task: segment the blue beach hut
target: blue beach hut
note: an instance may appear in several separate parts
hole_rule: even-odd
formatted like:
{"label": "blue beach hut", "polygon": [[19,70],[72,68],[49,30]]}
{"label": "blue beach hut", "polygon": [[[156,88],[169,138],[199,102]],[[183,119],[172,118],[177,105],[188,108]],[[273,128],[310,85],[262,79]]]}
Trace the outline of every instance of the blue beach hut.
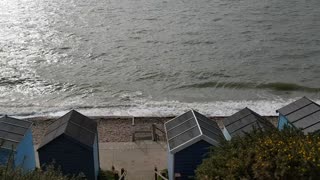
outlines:
{"label": "blue beach hut", "polygon": [[34,170],[36,166],[34,148],[33,144],[32,131],[31,129],[32,123],[28,121],[9,117],[5,116],[0,119],[0,165],[6,165],[10,161],[15,168],[17,167],[23,170],[27,171]]}
{"label": "blue beach hut", "polygon": [[255,128],[264,130],[267,129],[274,128],[274,126],[268,121],[257,113],[246,107],[246,108],[243,109],[225,119],[224,118],[223,124],[224,126],[222,130],[224,135],[227,140],[229,140],[233,137],[238,136],[242,136],[246,133],[252,132],[251,131]]}
{"label": "blue beach hut", "polygon": [[40,166],[54,163],[53,165],[60,168],[64,175],[77,175],[82,172],[88,180],[97,180],[99,171],[99,154],[97,126],[96,122],[74,110],[73,110],[58,119],[50,125],[48,126],[47,131],[38,149]]}
{"label": "blue beach hut", "polygon": [[223,135],[218,125],[215,121],[209,119],[203,115],[193,110],[191,110],[165,123],[165,130],[167,138],[168,148],[168,168],[169,180],[173,180],[176,177],[180,177],[180,179],[187,179],[194,176],[196,174],[194,172],[197,166],[201,164],[203,159],[209,151],[209,147],[218,145],[219,140],[223,139]]}
{"label": "blue beach hut", "polygon": [[281,130],[285,127],[283,126],[289,126],[301,129],[304,133],[311,133],[319,130],[320,128],[320,105],[312,101],[306,97],[302,97],[302,98],[296,101],[291,103],[286,106],[279,109],[277,111],[279,114],[278,129]]}

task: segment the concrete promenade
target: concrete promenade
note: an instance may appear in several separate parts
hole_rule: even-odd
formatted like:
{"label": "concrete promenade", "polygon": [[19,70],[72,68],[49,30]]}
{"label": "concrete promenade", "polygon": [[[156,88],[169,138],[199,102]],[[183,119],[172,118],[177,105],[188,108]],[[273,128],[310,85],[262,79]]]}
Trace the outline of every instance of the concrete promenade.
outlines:
{"label": "concrete promenade", "polygon": [[[162,142],[144,141],[139,141],[135,142],[115,142],[99,143],[100,167],[104,170],[111,170],[112,164],[120,173],[120,169],[123,168],[127,170],[127,174],[126,179],[131,180],[152,180],[154,176],[154,167],[157,166],[159,170],[167,168],[167,150],[166,143]],[[36,157],[37,165],[39,168],[38,155],[36,152]],[[35,146],[36,149],[39,146]]]}

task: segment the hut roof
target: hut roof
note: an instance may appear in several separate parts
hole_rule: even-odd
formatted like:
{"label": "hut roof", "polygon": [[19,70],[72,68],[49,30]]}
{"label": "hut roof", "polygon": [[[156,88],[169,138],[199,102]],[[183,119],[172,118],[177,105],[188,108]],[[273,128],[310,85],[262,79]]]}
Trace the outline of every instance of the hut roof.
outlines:
{"label": "hut roof", "polygon": [[301,128],[304,133],[307,133],[316,131],[320,129],[320,105],[312,101],[306,97],[302,97],[302,98],[296,101],[291,103],[284,107],[276,111],[278,112],[286,117],[291,124],[298,128]]}
{"label": "hut roof", "polygon": [[97,124],[96,122],[74,110],[73,110],[58,119],[54,122],[48,126],[47,131],[39,147],[39,149],[41,148],[58,137],[64,134],[80,143],[88,147],[92,147],[94,143],[95,136],[97,132]]}
{"label": "hut roof", "polygon": [[244,134],[253,130],[253,128],[256,128],[264,130],[267,128],[273,128],[272,124],[264,118],[255,112],[250,109],[246,107],[229,117],[225,119],[224,120],[223,122],[225,126],[231,137],[244,135]]}
{"label": "hut roof", "polygon": [[32,122],[24,120],[17,119],[15,118],[9,117],[5,115],[1,118],[0,119],[0,147],[3,148],[13,150],[15,151],[18,145],[24,137],[28,129],[31,127],[32,123]]}
{"label": "hut roof", "polygon": [[168,145],[170,152],[175,153],[199,141],[200,140],[204,140],[208,142],[213,145],[217,145],[220,139],[224,137],[217,123],[203,115],[194,110],[191,110],[165,123],[165,129],[167,137]]}

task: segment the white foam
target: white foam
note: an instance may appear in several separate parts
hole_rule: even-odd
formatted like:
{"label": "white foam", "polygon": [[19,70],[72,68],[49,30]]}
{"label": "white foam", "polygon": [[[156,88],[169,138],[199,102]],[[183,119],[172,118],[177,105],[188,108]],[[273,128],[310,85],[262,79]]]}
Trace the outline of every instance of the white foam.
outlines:
{"label": "white foam", "polygon": [[[185,112],[190,109],[194,109],[208,116],[229,116],[243,108],[247,107],[253,110],[262,115],[268,116],[271,115],[277,115],[276,110],[296,100],[297,99],[284,100],[280,99],[271,101],[269,100],[247,101],[219,101],[203,103],[187,103],[176,101],[141,101],[140,104],[135,104],[135,106],[130,107],[124,106],[126,107],[112,107],[84,109],[79,108],[75,110],[77,110],[85,115],[90,116],[121,116],[150,117],[148,116],[157,117],[172,116],[176,116]],[[52,116],[62,116],[69,111],[65,110],[63,111],[59,111],[46,114]],[[315,102],[320,103],[320,100]]]}

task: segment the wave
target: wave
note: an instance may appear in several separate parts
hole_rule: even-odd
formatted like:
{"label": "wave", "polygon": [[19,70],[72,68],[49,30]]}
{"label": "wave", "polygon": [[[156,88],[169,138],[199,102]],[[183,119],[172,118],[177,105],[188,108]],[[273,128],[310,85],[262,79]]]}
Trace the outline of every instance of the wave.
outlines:
{"label": "wave", "polygon": [[[230,101],[226,101],[204,102],[203,103],[195,102],[189,103],[177,101],[154,101],[145,99],[130,105],[120,105],[112,106],[114,105],[102,106],[75,106],[66,108],[58,107],[51,108],[47,107],[41,111],[40,108],[30,107],[32,109],[14,109],[20,113],[7,114],[16,117],[35,117],[44,116],[55,117],[59,117],[63,115],[72,109],[75,109],[87,116],[105,116],[109,117],[113,116],[124,117],[169,117],[176,116],[191,109],[194,109],[208,116],[229,116],[243,108],[248,107],[253,110],[262,115],[266,116],[270,116],[277,115],[276,110],[296,100],[297,99],[291,99],[287,100],[281,99],[274,100]],[[320,100],[315,100],[315,102],[320,103]]]}
{"label": "wave", "polygon": [[208,88],[212,87],[217,88],[221,88],[248,89],[267,89],[277,91],[293,91],[314,92],[320,92],[320,88],[304,86],[292,83],[275,82],[273,83],[265,83],[259,84],[247,82],[226,82],[210,81],[212,82],[207,82],[189,85],[185,85],[178,87],[178,89],[191,88]]}
{"label": "wave", "polygon": [[30,79],[24,79],[16,77],[6,78],[8,77],[3,77],[1,78],[0,79],[0,86],[16,85],[22,84],[29,80]]}

